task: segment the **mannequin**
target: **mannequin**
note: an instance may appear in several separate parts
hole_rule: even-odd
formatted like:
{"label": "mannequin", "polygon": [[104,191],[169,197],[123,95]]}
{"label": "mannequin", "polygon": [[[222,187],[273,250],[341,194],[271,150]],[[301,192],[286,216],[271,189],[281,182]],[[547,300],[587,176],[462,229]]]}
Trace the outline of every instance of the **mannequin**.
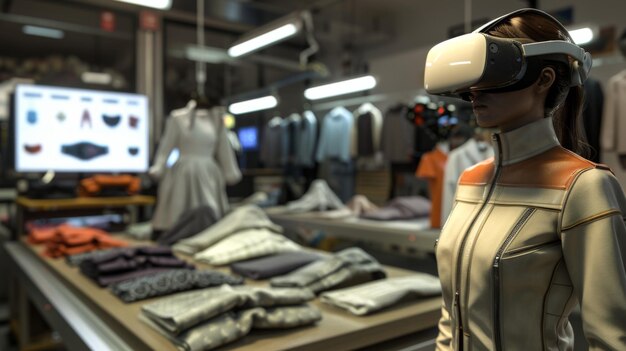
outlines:
{"label": "mannequin", "polygon": [[[220,219],[228,209],[226,186],[240,182],[241,175],[234,152],[229,142],[222,118],[226,111],[224,107],[212,104],[209,100],[199,99],[190,101],[185,108],[172,111],[167,120],[165,129],[153,164],[149,171],[150,176],[159,180],[157,206],[152,221],[153,231],[168,230],[181,215],[187,211],[202,205],[209,205]],[[178,148],[180,153],[178,161],[170,168],[166,167],[167,157],[174,148]]]}

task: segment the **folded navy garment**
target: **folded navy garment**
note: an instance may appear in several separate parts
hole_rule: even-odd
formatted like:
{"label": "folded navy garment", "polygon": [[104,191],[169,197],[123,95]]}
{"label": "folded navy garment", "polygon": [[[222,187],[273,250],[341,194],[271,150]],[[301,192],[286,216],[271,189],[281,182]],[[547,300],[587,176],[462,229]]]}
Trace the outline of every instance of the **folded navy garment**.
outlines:
{"label": "folded navy garment", "polygon": [[162,233],[157,240],[159,244],[169,246],[174,244],[178,241],[195,235],[207,229],[217,221],[217,217],[213,208],[207,205],[203,205],[193,209],[183,214],[173,226],[169,230]]}
{"label": "folded navy garment", "polygon": [[431,201],[421,196],[408,196],[406,197],[399,197],[392,200],[386,206],[361,215],[361,218],[376,220],[395,220],[412,219],[429,216],[431,209]]}
{"label": "folded navy garment", "polygon": [[109,150],[107,146],[101,146],[88,142],[81,142],[76,144],[68,145],[61,145],[61,152],[64,154],[75,157],[82,160],[90,160],[94,158],[108,154]]}
{"label": "folded navy garment", "polygon": [[246,261],[234,263],[230,268],[233,272],[248,278],[258,280],[265,279],[280,275],[286,274],[296,269],[315,261],[319,260],[323,257],[315,253],[303,251],[295,251],[269,256],[263,257]]}
{"label": "folded navy garment", "polygon": [[132,247],[108,252],[102,255],[88,259],[83,260],[80,264],[80,271],[85,275],[97,282],[100,286],[104,286],[165,271],[175,269],[194,269],[194,267],[185,261],[178,258],[173,255],[171,249],[167,247]]}
{"label": "folded navy garment", "polygon": [[116,284],[110,286],[111,291],[122,300],[125,302],[132,302],[154,297],[169,295],[174,293],[204,288],[215,287],[225,284],[232,285],[240,285],[244,282],[243,278],[232,276],[215,271],[207,270],[198,270],[176,269],[150,275],[126,281]]}
{"label": "folded navy garment", "polygon": [[115,127],[119,124],[121,120],[121,116],[119,115],[112,115],[114,116],[108,115],[104,115],[103,113],[102,118],[103,122],[108,126],[111,127]]}

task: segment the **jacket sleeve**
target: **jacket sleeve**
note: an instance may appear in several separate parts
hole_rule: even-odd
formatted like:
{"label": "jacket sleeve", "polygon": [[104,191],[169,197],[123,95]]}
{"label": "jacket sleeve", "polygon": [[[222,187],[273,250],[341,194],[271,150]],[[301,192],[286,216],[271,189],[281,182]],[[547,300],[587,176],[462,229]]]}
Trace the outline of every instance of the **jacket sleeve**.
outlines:
{"label": "jacket sleeve", "polygon": [[451,319],[449,313],[444,301],[442,301],[441,316],[440,320],[438,325],[439,331],[438,335],[436,339],[436,350],[441,351],[452,350],[452,342]]}
{"label": "jacket sleeve", "polygon": [[160,140],[156,155],[153,164],[149,170],[149,175],[157,179],[160,179],[165,169],[168,158],[174,148],[178,147],[179,139],[179,128],[178,123],[174,120],[175,116],[171,116],[167,119],[164,132]]}
{"label": "jacket sleeve", "polygon": [[220,115],[220,117],[216,118],[217,130],[217,147],[215,151],[215,158],[223,173],[226,184],[231,185],[238,183],[242,179],[242,175],[238,165],[234,150],[228,138],[227,132]]}
{"label": "jacket sleeve", "polygon": [[584,332],[591,350],[626,350],[626,227],[624,223],[624,213],[626,213],[626,201],[623,191],[616,179],[610,172],[599,169],[591,169],[583,173],[575,180],[565,204],[561,225],[561,237],[565,263],[571,278],[574,291],[580,303]]}

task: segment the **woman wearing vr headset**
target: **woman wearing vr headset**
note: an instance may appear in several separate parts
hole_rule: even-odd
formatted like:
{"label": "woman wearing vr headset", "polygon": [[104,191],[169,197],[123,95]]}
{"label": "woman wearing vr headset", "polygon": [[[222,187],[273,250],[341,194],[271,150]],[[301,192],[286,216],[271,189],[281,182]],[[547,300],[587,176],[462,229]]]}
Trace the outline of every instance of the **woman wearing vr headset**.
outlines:
{"label": "woman wearing vr headset", "polygon": [[574,44],[567,31],[556,19],[539,10],[523,9],[494,20],[472,33],[443,42],[432,48],[427,58],[425,80],[426,90],[435,94],[460,96],[471,101],[478,124],[482,127],[498,129],[493,138],[496,156],[465,171],[459,180],[453,209],[441,233],[436,249],[439,274],[443,289],[443,303],[437,343],[437,350],[572,350],[575,340],[568,316],[580,302],[585,336],[592,350],[626,350],[626,200],[619,184],[608,167],[585,160],[585,143],[578,123],[582,102],[582,85],[591,66],[590,55]]}

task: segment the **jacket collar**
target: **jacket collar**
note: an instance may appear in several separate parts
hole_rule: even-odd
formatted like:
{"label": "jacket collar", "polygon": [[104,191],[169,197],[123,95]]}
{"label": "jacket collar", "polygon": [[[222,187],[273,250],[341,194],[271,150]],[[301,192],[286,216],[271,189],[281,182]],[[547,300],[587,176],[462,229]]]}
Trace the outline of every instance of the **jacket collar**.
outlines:
{"label": "jacket collar", "polygon": [[493,139],[496,164],[500,164],[505,166],[525,160],[542,153],[556,146],[560,145],[553,126],[552,118],[548,117],[528,124],[508,132],[494,134]]}

